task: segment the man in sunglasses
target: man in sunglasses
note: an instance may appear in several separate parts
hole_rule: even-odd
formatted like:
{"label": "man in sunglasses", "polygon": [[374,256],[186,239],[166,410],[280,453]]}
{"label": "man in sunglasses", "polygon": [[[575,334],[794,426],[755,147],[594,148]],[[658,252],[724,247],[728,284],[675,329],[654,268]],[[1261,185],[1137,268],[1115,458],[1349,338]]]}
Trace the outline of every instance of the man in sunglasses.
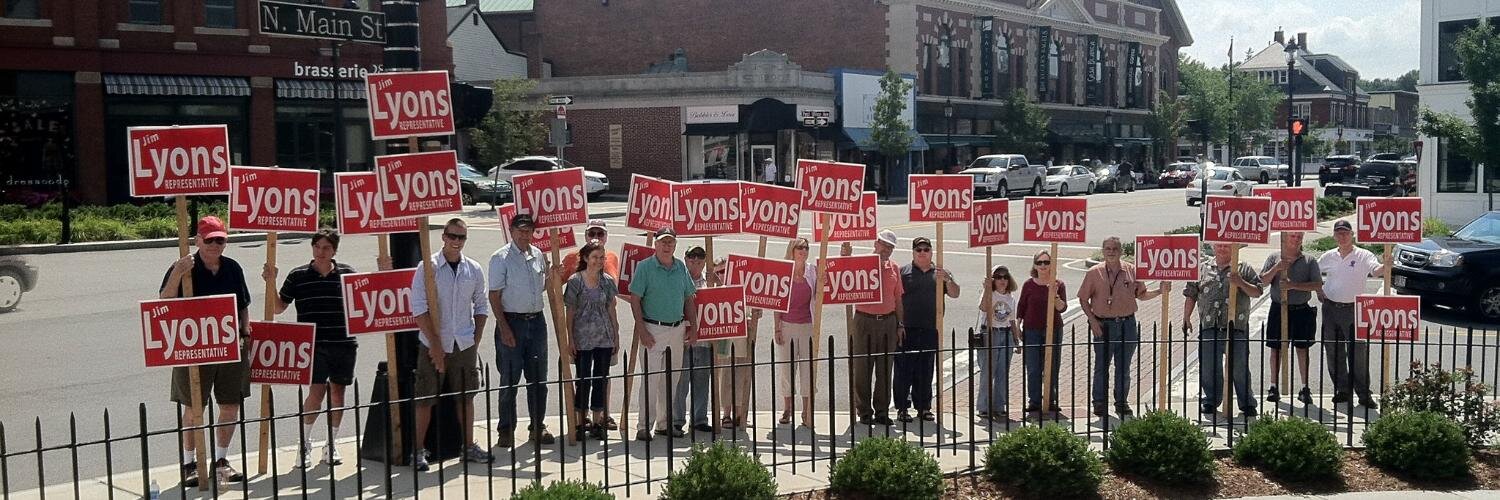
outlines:
{"label": "man in sunglasses", "polygon": [[514,446],[514,433],[517,422],[516,402],[517,386],[524,375],[526,380],[528,415],[531,419],[530,437],[534,446],[552,444],[555,440],[542,423],[545,417],[548,373],[548,340],[544,315],[546,283],[549,270],[546,254],[531,244],[535,231],[535,225],[531,214],[519,214],[511,219],[510,228],[511,244],[499,248],[489,259],[489,302],[492,309],[504,313],[496,323],[496,356],[500,378],[498,446],[508,448]]}
{"label": "man in sunglasses", "polygon": [[[486,301],[484,273],[478,262],[462,254],[469,233],[462,219],[452,218],[444,225],[441,250],[430,256],[416,268],[411,288],[411,309],[418,323],[423,351],[417,357],[414,397],[423,398],[417,402],[412,464],[416,472],[429,469],[424,443],[438,394],[467,392],[457,399],[459,424],[465,441],[464,460],[478,463],[492,463],[493,455],[477,445],[473,436],[474,398],[479,387],[478,348],[490,311]],[[424,265],[432,267],[438,304],[428,305]]]}
{"label": "man in sunglasses", "polygon": [[936,328],[938,283],[949,298],[959,298],[960,287],[946,270],[934,266],[931,240],[918,236],[912,243],[913,259],[911,263],[900,268],[902,288],[905,292],[902,296],[903,322],[906,333],[894,363],[894,398],[899,420],[903,422],[914,421],[908,410],[914,406],[923,421],[936,420],[932,410],[933,386],[936,364],[939,333]]}
{"label": "man in sunglasses", "polygon": [[1122,262],[1122,244],[1120,238],[1111,236],[1102,243],[1103,262],[1092,266],[1086,273],[1078,292],[1080,307],[1089,319],[1095,360],[1092,379],[1092,403],[1094,415],[1105,418],[1108,414],[1108,387],[1111,360],[1113,361],[1115,385],[1113,392],[1116,414],[1125,418],[1133,413],[1128,400],[1130,365],[1140,340],[1135,315],[1138,308],[1137,300],[1150,300],[1170,291],[1169,283],[1163,280],[1156,291],[1149,291],[1144,284],[1135,279],[1135,267],[1131,264]]}
{"label": "man in sunglasses", "polygon": [[[241,354],[239,362],[199,366],[201,393],[218,405],[218,425],[238,421],[240,405],[250,393],[248,340],[250,333],[248,307],[251,301],[243,270],[237,261],[223,255],[227,242],[227,232],[224,224],[217,216],[205,216],[197,222],[196,252],[178,259],[167,272],[159,289],[159,297],[165,300],[182,296],[181,283],[190,278],[195,296],[234,294],[239,311]],[[228,463],[227,454],[234,435],[236,425],[222,425],[214,428],[216,446],[212,458],[213,470],[219,482],[240,482],[245,478]],[[191,384],[188,367],[176,367],[172,373],[171,399],[181,406],[183,427],[201,426],[203,415],[189,411],[191,402]],[[183,433],[182,438],[182,483],[184,487],[197,487],[199,480],[197,470],[195,433]]]}

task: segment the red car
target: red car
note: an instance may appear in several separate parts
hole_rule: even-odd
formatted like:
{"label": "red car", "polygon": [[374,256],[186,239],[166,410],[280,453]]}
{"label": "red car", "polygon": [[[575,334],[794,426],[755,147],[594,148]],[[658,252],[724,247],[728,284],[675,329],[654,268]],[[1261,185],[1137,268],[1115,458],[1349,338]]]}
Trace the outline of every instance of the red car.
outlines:
{"label": "red car", "polygon": [[1167,165],[1163,171],[1158,177],[1158,184],[1159,188],[1172,188],[1185,187],[1195,178],[1197,171],[1197,164],[1190,162],[1178,162]]}

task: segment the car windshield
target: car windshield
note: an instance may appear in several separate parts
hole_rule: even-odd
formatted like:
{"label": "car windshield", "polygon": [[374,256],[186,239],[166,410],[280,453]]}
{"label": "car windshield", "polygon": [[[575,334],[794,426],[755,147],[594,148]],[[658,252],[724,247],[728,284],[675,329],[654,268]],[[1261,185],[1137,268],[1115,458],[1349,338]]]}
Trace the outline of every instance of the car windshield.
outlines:
{"label": "car windshield", "polygon": [[1256,160],[1262,165],[1269,165],[1273,166],[1276,165],[1276,160],[1269,158],[1261,158]]}
{"label": "car windshield", "polygon": [[485,176],[467,164],[459,164],[458,169],[461,177],[468,178],[483,178]]}
{"label": "car windshield", "polygon": [[1048,175],[1065,175],[1071,173],[1071,168],[1062,166],[1055,166],[1053,167],[1049,167],[1047,171]]}
{"label": "car windshield", "polygon": [[1500,244],[1500,213],[1492,212],[1487,213],[1472,221],[1455,233],[1455,237],[1471,241]]}
{"label": "car windshield", "polygon": [[1397,168],[1395,164],[1382,161],[1367,162],[1360,166],[1355,175],[1361,177],[1378,176],[1392,178],[1397,175]]}
{"label": "car windshield", "polygon": [[1229,179],[1230,175],[1230,171],[1224,170],[1214,170],[1211,177],[1214,180],[1225,180]]}
{"label": "car windshield", "polygon": [[991,158],[981,157],[974,160],[967,168],[984,168],[990,165]]}

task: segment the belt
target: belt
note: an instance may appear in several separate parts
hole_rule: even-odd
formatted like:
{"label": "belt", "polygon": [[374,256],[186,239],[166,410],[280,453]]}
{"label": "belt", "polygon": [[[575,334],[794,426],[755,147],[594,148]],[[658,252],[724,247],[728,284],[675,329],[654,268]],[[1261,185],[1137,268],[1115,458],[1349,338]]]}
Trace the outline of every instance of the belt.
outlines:
{"label": "belt", "polygon": [[1117,317],[1107,318],[1101,317],[1097,319],[1101,322],[1114,322],[1129,321],[1133,321],[1135,316],[1133,313],[1129,315],[1121,316]]}
{"label": "belt", "polygon": [[541,317],[543,313],[542,312],[522,313],[505,312],[504,315],[507,319],[528,320],[536,319]]}
{"label": "belt", "polygon": [[883,320],[889,317],[893,317],[895,313],[881,314],[873,314],[861,311],[856,311],[856,315],[876,320]]}
{"label": "belt", "polygon": [[1334,301],[1329,300],[1322,303],[1327,307],[1336,307],[1351,308],[1355,305],[1352,301],[1347,303]]}
{"label": "belt", "polygon": [[[1289,310],[1300,310],[1309,308],[1313,307],[1309,304],[1288,304],[1287,306]],[[1276,301],[1272,301],[1271,307],[1275,308],[1279,308],[1282,304]]]}
{"label": "belt", "polygon": [[643,322],[647,323],[667,327],[675,327],[681,325],[683,322],[683,320],[679,320],[674,322],[666,322],[658,321],[651,319],[647,318],[643,318]]}

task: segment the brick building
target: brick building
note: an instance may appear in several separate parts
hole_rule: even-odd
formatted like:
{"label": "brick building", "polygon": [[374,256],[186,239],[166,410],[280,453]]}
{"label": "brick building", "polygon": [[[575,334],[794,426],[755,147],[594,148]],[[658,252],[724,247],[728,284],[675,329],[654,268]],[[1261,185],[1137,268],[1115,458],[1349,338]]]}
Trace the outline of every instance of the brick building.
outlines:
{"label": "brick building", "polygon": [[[1292,93],[1292,113],[1294,117],[1307,118],[1313,126],[1312,132],[1334,145],[1328,155],[1369,153],[1374,136],[1370,118],[1370,95],[1358,87],[1359,72],[1337,55],[1313,52],[1306,33],[1297,33],[1295,38],[1289,38],[1282,30],[1276,30],[1270,43],[1237,68],[1241,73],[1271,84],[1285,96],[1289,85]],[[1268,137],[1280,137],[1260,146],[1260,150],[1248,153],[1285,158],[1286,136],[1285,127],[1273,127],[1265,131]],[[1285,124],[1287,119],[1287,104],[1284,97],[1276,108],[1275,124]],[[1294,70],[1288,77],[1286,46],[1295,43]],[[1303,164],[1321,162],[1321,158],[1303,157]],[[1303,171],[1317,168],[1309,164]]]}
{"label": "brick building", "polygon": [[[1001,97],[1020,90],[1051,114],[1049,157],[1062,162],[1088,158],[1145,159],[1145,121],[1158,89],[1176,92],[1178,50],[1193,43],[1174,0],[829,0],[809,2],[791,0],[615,2],[592,0],[549,0],[506,22],[521,32],[532,78],[543,78],[537,93],[575,95],[567,117],[574,133],[568,159],[607,173],[622,190],[631,172],[646,172],[671,179],[718,178],[758,179],[765,158],[772,158],[785,178],[796,159],[817,156],[874,163],[866,138],[872,82],[889,67],[916,84],[906,118],[914,127],[914,153],[900,166],[875,181],[902,185],[904,173],[950,167],[989,152]],[[822,130],[801,126],[801,115],[825,112],[834,120],[832,126]],[[590,138],[602,138],[604,145],[589,144]]]}
{"label": "brick building", "polygon": [[[343,43],[337,67],[331,41],[270,36],[259,33],[257,2],[238,0],[55,0],[8,0],[0,22],[0,130],[11,129],[10,141],[0,141],[0,176],[7,199],[26,195],[32,180],[60,176],[75,179],[75,196],[88,203],[118,202],[127,199],[125,130],[126,126],[188,124],[228,124],[233,163],[335,170],[333,134],[344,135],[351,169],[366,169],[377,149],[370,141],[360,77],[382,67],[382,45]],[[421,2],[421,61],[424,69],[452,69],[442,2]],[[326,0],[329,5],[379,10],[379,0]],[[344,131],[335,129],[335,88],[343,111]],[[44,116],[48,121],[42,133],[28,116]]]}

